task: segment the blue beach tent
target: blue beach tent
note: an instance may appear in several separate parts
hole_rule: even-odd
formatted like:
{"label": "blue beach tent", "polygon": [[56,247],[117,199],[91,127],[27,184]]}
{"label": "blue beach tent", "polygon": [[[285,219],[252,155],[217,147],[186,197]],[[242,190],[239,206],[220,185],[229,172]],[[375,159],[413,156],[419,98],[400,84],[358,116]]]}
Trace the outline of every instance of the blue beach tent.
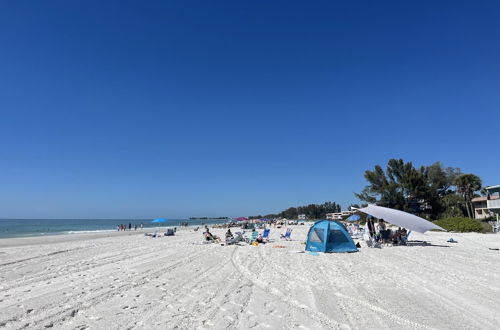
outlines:
{"label": "blue beach tent", "polygon": [[358,251],[352,239],[343,224],[337,221],[323,220],[319,220],[311,227],[307,236],[306,251],[319,252],[356,252]]}

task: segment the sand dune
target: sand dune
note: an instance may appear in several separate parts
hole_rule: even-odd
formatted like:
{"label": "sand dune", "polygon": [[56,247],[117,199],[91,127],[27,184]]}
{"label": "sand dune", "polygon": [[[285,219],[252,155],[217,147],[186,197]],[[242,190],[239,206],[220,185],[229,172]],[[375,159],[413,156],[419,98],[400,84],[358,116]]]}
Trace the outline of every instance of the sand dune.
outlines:
{"label": "sand dune", "polygon": [[[9,329],[29,328],[84,329],[351,329],[365,328],[396,329],[494,329],[500,327],[500,252],[488,248],[500,248],[500,235],[430,233],[426,235],[415,234],[410,238],[428,240],[433,246],[386,247],[379,249],[362,248],[358,254],[321,254],[317,256],[301,253],[307,228],[296,226],[290,243],[277,238],[282,231],[271,229],[271,235],[277,242],[256,246],[222,246],[214,244],[202,244],[201,233],[187,230],[179,231],[176,236],[154,239],[137,234],[127,235],[90,235],[55,238],[6,239],[0,241],[0,326]],[[451,235],[459,241],[456,245],[445,243]],[[223,230],[212,230],[222,236]]]}

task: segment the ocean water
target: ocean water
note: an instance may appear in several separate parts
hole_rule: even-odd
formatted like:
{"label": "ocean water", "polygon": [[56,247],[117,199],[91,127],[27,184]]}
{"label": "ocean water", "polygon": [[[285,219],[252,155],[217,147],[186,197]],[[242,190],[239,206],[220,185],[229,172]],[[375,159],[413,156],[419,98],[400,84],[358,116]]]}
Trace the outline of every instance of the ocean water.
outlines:
{"label": "ocean water", "polygon": [[[142,222],[144,228],[154,228],[159,225],[151,223],[151,219],[141,219],[137,220],[123,219],[0,219],[0,238],[21,237],[50,235],[71,234],[91,233],[95,232],[116,231],[119,224],[123,224],[127,226],[130,222],[133,230],[135,223],[139,229]],[[172,226],[180,226],[180,222],[187,222],[189,226],[201,226],[201,224],[210,224],[223,223],[229,220],[211,219],[169,219],[165,222],[160,224],[161,227]]]}

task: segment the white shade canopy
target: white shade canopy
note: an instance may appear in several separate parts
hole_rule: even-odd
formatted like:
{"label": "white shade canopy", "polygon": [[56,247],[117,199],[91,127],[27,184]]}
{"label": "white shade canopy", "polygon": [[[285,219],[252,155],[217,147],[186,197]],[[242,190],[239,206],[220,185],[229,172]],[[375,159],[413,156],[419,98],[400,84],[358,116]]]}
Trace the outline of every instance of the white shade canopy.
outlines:
{"label": "white shade canopy", "polygon": [[434,229],[446,231],[446,230],[422,218],[409,213],[394,209],[373,205],[368,205],[367,207],[358,209],[357,210],[377,218],[382,219],[392,224],[414,231],[422,233]]}

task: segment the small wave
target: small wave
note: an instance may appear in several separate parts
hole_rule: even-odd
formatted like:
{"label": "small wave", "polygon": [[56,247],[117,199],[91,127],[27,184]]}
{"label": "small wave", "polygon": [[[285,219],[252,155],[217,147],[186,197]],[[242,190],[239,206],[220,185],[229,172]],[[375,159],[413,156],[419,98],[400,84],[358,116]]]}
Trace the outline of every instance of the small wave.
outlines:
{"label": "small wave", "polygon": [[117,230],[115,229],[110,229],[106,230],[90,230],[72,231],[68,231],[65,233],[70,234],[83,234],[94,233],[109,232],[113,232]]}

